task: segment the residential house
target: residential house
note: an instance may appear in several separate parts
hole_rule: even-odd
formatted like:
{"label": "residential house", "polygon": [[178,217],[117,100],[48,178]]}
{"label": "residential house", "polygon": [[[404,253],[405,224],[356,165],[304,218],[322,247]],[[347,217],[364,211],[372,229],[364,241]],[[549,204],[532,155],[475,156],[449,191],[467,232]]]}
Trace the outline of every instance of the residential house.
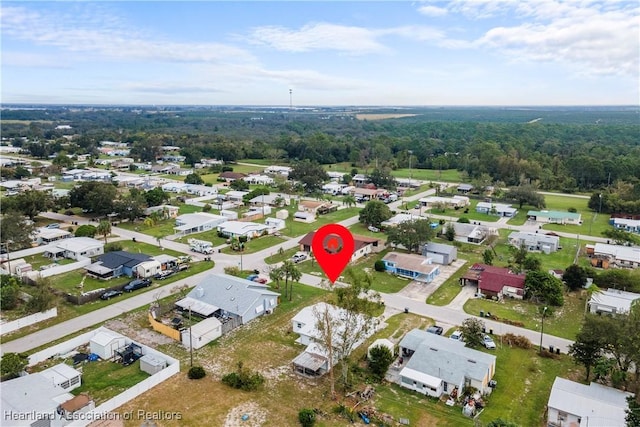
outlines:
{"label": "residential house", "polygon": [[540,211],[531,210],[527,212],[528,219],[533,221],[545,223],[567,224],[582,225],[581,215],[577,213],[556,211],[550,211],[546,210]]}
{"label": "residential house", "polygon": [[454,240],[465,243],[480,244],[490,235],[497,235],[497,231],[495,228],[491,228],[478,224],[452,222],[444,224],[441,231],[443,235],[450,226],[453,226],[455,233]]}
{"label": "residential house", "polygon": [[409,214],[404,214],[400,213],[395,215],[389,219],[381,223],[381,227],[394,227],[402,223],[416,220],[424,218],[417,215]]}
{"label": "residential house", "polygon": [[366,175],[362,174],[357,174],[352,177],[352,182],[355,187],[362,187],[366,185],[369,181],[369,179]]}
{"label": "residential house", "polygon": [[627,425],[625,419],[628,408],[627,398],[634,394],[619,390],[597,383],[591,382],[589,386],[562,378],[556,377],[552,387],[547,406],[547,427],[602,427],[623,426]]}
{"label": "residential house", "polygon": [[337,183],[333,182],[329,182],[331,183],[324,184],[321,189],[322,189],[323,193],[328,194],[337,195],[341,194],[342,190],[342,189],[346,187],[346,184]]}
{"label": "residential house", "polygon": [[270,313],[278,306],[280,294],[269,290],[269,286],[241,278],[224,274],[210,274],[205,278],[184,298],[175,304],[183,310],[189,310],[193,313],[205,318],[216,317],[225,325],[229,323],[235,327],[247,323],[256,318]]}
{"label": "residential house", "polygon": [[232,190],[233,191],[228,191],[225,195],[227,199],[228,200],[236,203],[243,204],[244,196],[250,193],[246,191],[242,191]]}
{"label": "residential house", "polygon": [[[357,235],[353,235],[354,243],[354,251],[349,262],[353,262],[363,257],[372,253],[377,253],[383,250],[385,246],[381,239]],[[313,231],[304,236],[299,242],[300,251],[310,253],[312,252],[312,243],[315,235],[315,231]]]}
{"label": "residential house", "polygon": [[496,356],[466,347],[462,341],[454,340],[418,329],[413,329],[400,341],[399,346],[403,358],[408,359],[405,366],[400,372],[399,385],[426,395],[438,398],[445,394],[450,395],[455,391],[454,395],[460,396],[466,388],[475,388],[483,394],[492,392],[489,384],[495,374],[496,364]]}
{"label": "residential house", "polygon": [[220,215],[216,215],[204,212],[199,212],[197,213],[185,214],[181,215],[176,218],[176,225],[173,229],[178,233],[184,235],[194,233],[198,233],[216,229],[220,225],[227,221],[226,217]]}
{"label": "residential house", "polygon": [[640,300],[640,294],[610,288],[606,290],[594,292],[588,302],[588,312],[601,314],[602,313],[611,314],[624,313],[628,313],[633,305],[639,303],[635,301]]}
{"label": "residential house", "polygon": [[270,229],[274,231],[278,231],[282,230],[286,228],[286,223],[284,219],[270,217],[265,219],[265,225]]}
{"label": "residential house", "polygon": [[261,206],[266,205],[270,206],[274,206],[290,205],[290,196],[286,194],[282,193],[269,193],[271,194],[261,195],[257,196],[249,200],[249,204],[253,206]]}
{"label": "residential house", "polygon": [[186,190],[189,186],[191,184],[187,184],[180,182],[170,182],[162,185],[161,187],[163,191],[168,192],[177,193],[186,192]]}
{"label": "residential house", "polygon": [[380,194],[384,193],[386,190],[371,188],[367,188],[357,187],[354,191],[354,196],[358,201],[365,200],[374,200],[378,198]]}
{"label": "residential house", "polygon": [[[373,319],[368,319],[362,315],[356,315],[355,320],[358,324],[358,328],[347,329],[349,325],[345,321],[347,314],[346,310],[326,303],[321,302],[305,307],[292,318],[292,328],[294,333],[299,334],[296,343],[306,346],[306,350],[292,361],[294,372],[307,377],[318,377],[324,375],[329,369],[329,351],[322,344],[322,333],[317,327],[319,317],[327,313],[334,323],[333,338],[332,343],[334,348],[338,347],[338,336],[348,334],[350,330],[354,331],[363,329],[365,322],[371,322],[370,327],[366,329],[367,333],[358,338],[353,346],[352,351],[358,347],[370,336],[375,332],[375,323]],[[338,362],[338,349],[333,354],[333,365]]]}
{"label": "residential house", "polygon": [[184,162],[186,159],[186,157],[181,155],[171,154],[166,154],[161,157],[162,162],[180,163]]}
{"label": "residential house", "polygon": [[59,240],[50,245],[44,253],[44,256],[54,259],[61,258],[73,259],[77,261],[81,260],[85,258],[89,258],[100,255],[104,253],[104,242],[88,237],[73,237]]}
{"label": "residential house", "polygon": [[410,189],[415,189],[420,187],[422,183],[421,182],[420,180],[405,178],[395,178],[395,181],[398,186],[407,189],[412,188]]}
{"label": "residential house", "polygon": [[100,256],[94,263],[84,267],[88,275],[96,278],[105,280],[118,277],[125,275],[132,278],[136,272],[136,267],[143,262],[151,260],[151,256],[139,253],[133,253],[125,251],[108,252]]}
{"label": "residential house", "polygon": [[328,175],[330,180],[334,182],[338,182],[338,181],[342,182],[344,175],[346,175],[346,173],[342,172],[331,171],[327,171],[327,175]]}
{"label": "residential house", "polygon": [[466,194],[472,191],[474,187],[470,184],[466,184],[462,183],[464,184],[459,184],[457,188],[457,192],[462,194]]}
{"label": "residential house", "polygon": [[152,165],[151,171],[152,173],[163,174],[171,174],[172,171],[176,169],[180,169],[179,165],[171,163],[166,163],[168,164],[158,164]]}
{"label": "residential house", "polygon": [[449,265],[457,260],[457,247],[450,245],[430,242],[422,247],[421,251],[423,256],[431,259],[433,263],[444,265]]}
{"label": "residential house", "polygon": [[197,184],[186,184],[184,190],[189,194],[194,195],[199,197],[208,196],[214,196],[218,194],[218,190],[217,187]]}
{"label": "residential house", "polygon": [[517,248],[525,247],[528,252],[536,251],[542,252],[548,254],[555,252],[560,248],[560,239],[557,235],[526,232],[516,232],[509,233],[508,239],[509,243]]}
{"label": "residential house", "polygon": [[51,229],[45,227],[39,228],[35,234],[35,240],[38,245],[46,245],[62,239],[71,238],[72,234],[68,231],[60,229]]}
{"label": "residential house", "polygon": [[316,220],[316,216],[314,213],[303,211],[298,211],[294,213],[293,221],[294,220],[295,221],[309,223],[313,222]]}
{"label": "residential house", "polygon": [[512,207],[512,205],[508,204],[495,203],[489,202],[478,202],[476,206],[476,212],[491,215],[503,217],[514,217],[517,213],[517,209]]}
{"label": "residential house", "polygon": [[250,184],[255,185],[257,185],[270,186],[274,184],[274,179],[266,175],[254,174],[250,174],[250,175],[243,178],[243,180]]}
{"label": "residential house", "polygon": [[524,291],[525,274],[516,274],[507,268],[498,267],[481,264],[474,264],[460,280],[462,286],[466,285],[477,286],[477,292],[489,298],[496,299],[501,299],[505,296],[517,299],[523,299]]}
{"label": "residential house", "polygon": [[318,215],[320,210],[324,207],[332,204],[329,202],[317,201],[305,200],[301,200],[298,205],[298,210],[304,212],[312,213],[314,215]]}
{"label": "residential house", "polygon": [[162,219],[174,219],[178,217],[179,207],[170,205],[161,205],[149,207],[144,210],[144,216],[149,216],[155,212],[159,212],[158,213]]}
{"label": "residential house", "polygon": [[264,173],[272,175],[278,175],[288,177],[292,170],[292,168],[287,166],[283,166],[271,165],[264,170]]}
{"label": "residential house", "polygon": [[237,172],[227,171],[219,174],[218,180],[220,181],[224,181],[229,183],[234,181],[237,180],[242,179],[247,176],[246,174]]}
{"label": "residential house", "polygon": [[436,208],[442,206],[448,209],[460,209],[470,205],[470,201],[469,197],[456,195],[451,197],[431,196],[425,197],[418,200],[422,208],[429,209]]}
{"label": "residential house", "polygon": [[230,238],[234,238],[245,237],[249,240],[260,236],[270,231],[270,227],[268,225],[251,222],[233,221],[226,221],[217,227],[218,232],[225,237]]}
{"label": "residential house", "polygon": [[440,272],[439,266],[432,263],[431,259],[425,257],[421,255],[413,254],[405,254],[397,252],[389,252],[382,259],[385,265],[385,270],[396,275],[425,283],[430,283]]}
{"label": "residential house", "polygon": [[612,225],[617,229],[632,233],[636,233],[636,234],[640,233],[640,220],[635,219],[617,218],[611,218],[608,222]]}
{"label": "residential house", "polygon": [[640,266],[640,247],[634,246],[615,245],[600,243],[593,245],[585,245],[587,254],[591,259],[592,266],[605,269],[610,267],[625,268],[636,268]]}

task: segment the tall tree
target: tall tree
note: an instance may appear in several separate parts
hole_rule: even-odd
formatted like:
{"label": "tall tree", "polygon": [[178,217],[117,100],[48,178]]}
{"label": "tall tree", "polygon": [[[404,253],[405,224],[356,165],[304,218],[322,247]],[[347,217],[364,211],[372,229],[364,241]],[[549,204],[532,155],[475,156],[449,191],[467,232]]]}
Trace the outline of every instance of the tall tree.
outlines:
{"label": "tall tree", "polygon": [[316,162],[306,159],[295,164],[288,178],[290,178],[301,182],[306,192],[311,193],[321,188],[324,182],[329,179],[327,172]]}
{"label": "tall tree", "polygon": [[201,176],[197,173],[191,173],[185,177],[185,183],[188,184],[203,185],[204,181]]}
{"label": "tall tree", "polygon": [[32,235],[35,229],[33,222],[27,220],[27,218],[20,212],[14,210],[10,210],[3,214],[0,223],[0,234],[2,241],[6,246],[7,251],[11,252],[16,250],[31,247]]}
{"label": "tall tree", "polygon": [[42,212],[46,211],[52,207],[53,207],[53,201],[51,195],[37,190],[27,190],[13,197],[12,204],[15,209],[27,216],[32,220]]}
{"label": "tall tree", "polygon": [[543,208],[546,206],[545,201],[543,195],[538,193],[536,189],[532,186],[528,185],[521,185],[523,186],[511,187],[505,196],[508,200],[512,200],[519,204],[519,208],[521,209],[525,203],[532,206],[539,208]]}
{"label": "tall tree", "polygon": [[19,280],[15,277],[7,274],[2,274],[4,275],[0,275],[0,309],[5,310],[10,310],[16,308],[19,301],[20,288],[20,284]]}
{"label": "tall tree", "polygon": [[[281,268],[284,275],[285,285],[285,298],[287,295],[290,302],[292,299],[292,294],[293,282],[300,280],[301,274],[295,263],[290,260],[285,260],[282,265]],[[290,284],[291,288],[288,288]]]}
{"label": "tall tree", "polygon": [[276,285],[276,289],[280,289],[280,284],[281,282],[284,278],[284,271],[279,267],[274,267],[276,268],[271,268],[269,272],[269,277]]}
{"label": "tall tree", "polygon": [[371,225],[379,228],[382,222],[390,218],[391,218],[392,214],[388,206],[381,201],[377,200],[373,200],[368,202],[365,206],[360,212],[359,217],[359,221],[367,225]]}
{"label": "tall tree", "polygon": [[421,245],[425,244],[432,239],[435,233],[431,227],[429,219],[417,219],[415,220],[403,222],[394,227],[388,228],[387,233],[388,237],[386,242],[395,245],[400,245],[404,247],[410,252],[418,252]]}
{"label": "tall tree", "polygon": [[464,338],[465,346],[472,348],[480,348],[483,344],[484,332],[485,324],[481,320],[474,318],[466,318],[462,323],[460,330]]}
{"label": "tall tree", "polygon": [[587,272],[585,268],[580,266],[576,264],[572,264],[572,265],[566,268],[563,274],[562,279],[571,290],[581,289],[585,284],[587,279]]}
{"label": "tall tree", "polygon": [[97,233],[103,236],[106,244],[107,242],[107,237],[111,232],[111,224],[109,221],[104,220],[100,221],[96,229]]}
{"label": "tall tree", "polygon": [[74,187],[69,194],[71,207],[79,207],[88,212],[94,213],[101,216],[114,212],[114,203],[117,194],[117,190],[115,186],[109,183],[98,182],[94,181],[88,181]]}
{"label": "tall tree", "polygon": [[528,271],[526,275],[524,293],[524,297],[535,302],[544,303],[556,306],[562,306],[564,302],[563,291],[563,285],[561,281],[548,273],[539,271]]}
{"label": "tall tree", "polygon": [[148,207],[161,205],[170,199],[169,194],[164,191],[159,187],[157,187],[144,193],[144,197],[146,201]]}
{"label": "tall tree", "polygon": [[135,155],[143,162],[153,162],[160,156],[162,148],[162,141],[155,137],[148,137],[137,141],[133,143],[131,150],[131,154]]}

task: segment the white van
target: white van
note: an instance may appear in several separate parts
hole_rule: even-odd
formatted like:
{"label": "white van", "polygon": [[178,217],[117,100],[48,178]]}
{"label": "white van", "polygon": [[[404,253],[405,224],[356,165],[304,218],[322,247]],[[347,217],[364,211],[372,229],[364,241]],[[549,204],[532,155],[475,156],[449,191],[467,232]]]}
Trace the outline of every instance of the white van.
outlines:
{"label": "white van", "polygon": [[460,330],[456,330],[450,335],[450,339],[452,339],[458,341],[463,341],[462,333]]}

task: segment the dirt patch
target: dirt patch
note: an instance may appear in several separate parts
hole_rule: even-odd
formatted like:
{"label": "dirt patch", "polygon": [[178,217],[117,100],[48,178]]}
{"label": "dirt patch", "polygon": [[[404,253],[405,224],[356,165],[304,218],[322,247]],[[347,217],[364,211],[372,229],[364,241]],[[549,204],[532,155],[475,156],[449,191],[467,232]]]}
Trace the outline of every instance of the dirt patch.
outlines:
{"label": "dirt patch", "polygon": [[267,416],[267,411],[256,403],[251,401],[249,401],[235,407],[228,413],[225,420],[224,427],[237,427],[241,426],[252,427],[260,427],[266,422]]}
{"label": "dirt patch", "polygon": [[145,312],[141,314],[137,313],[122,319],[116,319],[108,321],[105,325],[107,328],[120,333],[142,344],[155,348],[159,345],[175,343],[173,339],[145,327],[140,327],[140,322],[145,321],[147,313]]}

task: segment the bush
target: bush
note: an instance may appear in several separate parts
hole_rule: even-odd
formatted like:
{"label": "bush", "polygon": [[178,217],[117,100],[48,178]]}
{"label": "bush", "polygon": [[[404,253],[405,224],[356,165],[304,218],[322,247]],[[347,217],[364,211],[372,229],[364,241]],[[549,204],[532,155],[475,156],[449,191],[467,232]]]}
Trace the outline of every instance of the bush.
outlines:
{"label": "bush", "polygon": [[573,213],[577,213],[577,209],[573,207],[569,207],[571,208],[568,208],[568,212]]}
{"label": "bush", "polygon": [[315,424],[316,420],[316,415],[314,411],[314,410],[306,408],[300,410],[298,414],[298,418],[300,423],[303,427],[311,427]]}
{"label": "bush", "polygon": [[258,389],[265,381],[263,376],[258,372],[252,372],[244,368],[242,362],[238,362],[238,372],[232,372],[223,376],[222,378],[222,382],[230,387],[247,391],[252,391]]}
{"label": "bush", "polygon": [[464,217],[460,217],[457,222],[460,223],[468,223],[466,224],[470,223],[470,220],[468,218]]}
{"label": "bush", "polygon": [[379,345],[371,349],[369,363],[368,361],[369,368],[375,380],[379,381],[383,380],[389,367],[394,360],[394,356],[388,348],[382,345]]}
{"label": "bush", "polygon": [[202,210],[203,212],[207,212],[211,211],[212,207],[211,205],[207,203],[207,204],[204,205]]}
{"label": "bush", "polygon": [[92,225],[88,224],[84,225],[82,225],[78,227],[75,233],[75,237],[88,237],[93,238],[95,235],[97,231],[96,227]]}
{"label": "bush", "polygon": [[188,374],[188,378],[191,379],[200,379],[205,377],[206,373],[203,367],[199,366],[194,366],[189,369]]}
{"label": "bush", "polygon": [[231,172],[233,171],[233,167],[229,166],[222,166],[221,171],[224,172]]}
{"label": "bush", "polygon": [[531,349],[532,345],[529,339],[523,336],[510,333],[506,333],[508,334],[503,335],[503,341],[507,343],[508,345],[524,349]]}
{"label": "bush", "polygon": [[374,267],[375,271],[382,272],[386,271],[385,264],[382,260],[377,260],[374,265]]}
{"label": "bush", "polygon": [[111,242],[106,244],[105,243],[104,250],[105,253],[110,252],[119,251],[123,250],[123,246],[121,242]]}

